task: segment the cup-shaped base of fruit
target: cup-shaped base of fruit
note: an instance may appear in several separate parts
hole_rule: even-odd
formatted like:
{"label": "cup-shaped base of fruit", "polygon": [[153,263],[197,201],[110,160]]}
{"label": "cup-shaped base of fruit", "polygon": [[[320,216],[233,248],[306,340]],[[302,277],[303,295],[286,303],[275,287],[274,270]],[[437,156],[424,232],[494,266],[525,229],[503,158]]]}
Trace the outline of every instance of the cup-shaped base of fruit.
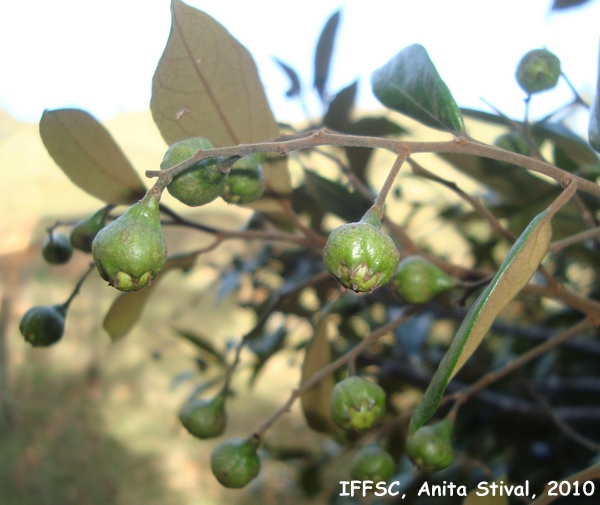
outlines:
{"label": "cup-shaped base of fruit", "polygon": [[341,428],[349,432],[363,432],[373,427],[382,419],[385,412],[386,395],[384,390],[378,385],[361,377],[353,376],[345,379],[337,383],[332,391],[331,404],[331,412],[332,420]]}
{"label": "cup-shaped base of fruit", "polygon": [[224,486],[228,488],[242,488],[258,476],[261,468],[261,463],[257,451],[260,444],[260,439],[254,436],[244,439],[231,439],[223,442],[215,447],[211,455],[211,468],[214,475],[219,482]]}

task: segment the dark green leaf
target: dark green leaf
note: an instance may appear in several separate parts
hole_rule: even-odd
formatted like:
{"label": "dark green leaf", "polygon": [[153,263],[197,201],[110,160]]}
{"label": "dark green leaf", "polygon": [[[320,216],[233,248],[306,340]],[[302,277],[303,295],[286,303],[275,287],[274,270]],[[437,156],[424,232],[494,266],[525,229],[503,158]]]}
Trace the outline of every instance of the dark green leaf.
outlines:
{"label": "dark green leaf", "polygon": [[153,78],[151,108],[152,114],[162,136],[169,145],[183,139],[198,136],[206,137],[217,147],[268,140],[277,136],[279,130],[270,108],[252,56],[225,28],[208,15],[177,0],[172,0],[172,24],[170,36]]}
{"label": "dark green leaf", "polygon": [[596,153],[590,148],[588,143],[563,124],[545,122],[533,124],[531,128],[531,132],[540,145],[545,140],[549,141],[576,165],[581,168],[597,165],[600,161]]}
{"label": "dark green leaf", "polygon": [[272,58],[286,74],[290,81],[290,87],[286,93],[286,97],[290,98],[300,96],[301,92],[301,82],[297,72],[290,66],[281,60],[277,58]]}
{"label": "dark green leaf", "polygon": [[356,192],[351,193],[345,185],[334,182],[321,176],[310,170],[305,170],[305,185],[309,193],[323,210],[330,212],[349,222],[359,221],[364,214],[371,206],[372,202],[364,198],[360,193]]}
{"label": "dark green leaf", "polygon": [[336,94],[329,104],[327,111],[324,116],[323,123],[326,127],[342,132],[347,132],[349,127],[351,113],[354,107],[358,84],[358,80],[354,82]]}
{"label": "dark green leaf", "polygon": [[591,0],[553,0],[552,10],[560,10],[574,7],[582,5],[589,2]]}
{"label": "dark green leaf", "polygon": [[85,191],[107,203],[115,205],[136,203],[145,193],[146,189],[139,176],[107,130],[95,118],[85,111],[77,109],[45,110],[39,124],[40,135],[49,154],[72,182]]}
{"label": "dark green leaf", "polygon": [[226,363],[224,356],[220,353],[206,337],[190,331],[181,329],[173,329],[178,335],[194,345],[194,346],[203,351],[204,351],[216,359],[219,364],[225,365]]}
{"label": "dark green leaf", "polygon": [[456,134],[465,133],[465,127],[461,112],[445,83],[441,78],[424,47],[418,44],[414,44],[404,49],[383,66],[375,71],[371,77],[371,81],[374,94],[383,105],[406,115],[428,126],[443,130],[448,130]]}
{"label": "dark green leaf", "polygon": [[327,97],[326,89],[329,76],[331,60],[332,56],[334,43],[341,15],[341,11],[338,10],[329,18],[320,35],[317,45],[314,60],[314,86],[324,103]]}

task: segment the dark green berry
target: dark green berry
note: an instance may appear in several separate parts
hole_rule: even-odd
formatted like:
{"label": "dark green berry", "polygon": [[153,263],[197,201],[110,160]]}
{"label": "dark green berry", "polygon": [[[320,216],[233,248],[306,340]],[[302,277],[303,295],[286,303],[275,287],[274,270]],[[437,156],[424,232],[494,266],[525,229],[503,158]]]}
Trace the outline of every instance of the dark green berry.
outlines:
{"label": "dark green berry", "polygon": [[550,89],[556,86],[561,73],[561,64],[559,58],[551,52],[545,49],[537,49],[528,52],[521,60],[518,65],[516,73],[516,79],[523,90],[530,95],[536,93]]}
{"label": "dark green berry", "polygon": [[385,284],[391,279],[399,259],[399,253],[392,239],[381,231],[379,227],[379,218],[369,211],[361,221],[340,226],[332,231],[329,236],[323,252],[323,259],[326,268],[343,286],[356,292],[370,292]]}
{"label": "dark green berry", "polygon": [[198,438],[204,439],[216,437],[222,435],[226,428],[227,418],[225,408],[225,394],[221,393],[210,399],[204,399],[192,398],[187,400],[183,405],[179,413],[179,418],[183,426],[187,429],[189,433]]}
{"label": "dark green berry", "polygon": [[453,446],[451,441],[453,430],[453,423],[449,418],[432,425],[422,426],[411,436],[406,440],[406,452],[409,457],[417,466],[426,471],[434,472],[442,470],[446,468],[452,463],[454,456]]}
{"label": "dark green berry", "polygon": [[390,480],[394,474],[395,470],[395,463],[393,457],[379,445],[368,445],[357,452],[354,457],[351,473],[353,479],[360,480],[370,480],[374,482],[384,481],[386,482]]}
{"label": "dark green berry", "polygon": [[331,418],[341,429],[351,432],[363,432],[377,424],[384,416],[386,405],[386,393],[379,385],[364,378],[356,376],[351,376],[337,383],[333,389],[331,399]]}
{"label": "dark green berry", "polygon": [[55,305],[51,306],[35,306],[30,308],[23,316],[20,322],[19,327],[21,333],[25,340],[34,347],[44,347],[49,346],[59,341],[63,337],[65,323],[66,309],[64,305]]}
{"label": "dark green berry", "polygon": [[51,264],[66,264],[71,258],[73,253],[73,249],[68,237],[66,235],[58,233],[50,233],[46,238],[42,246],[42,254],[46,261]]}
{"label": "dark green berry", "polygon": [[257,437],[253,436],[245,439],[231,439],[223,442],[214,448],[211,455],[211,468],[214,475],[223,486],[230,488],[242,488],[255,478],[259,474],[261,467],[261,463],[257,451],[260,441]]}
{"label": "dark green berry", "polygon": [[[179,174],[175,176],[167,187],[169,193],[184,204],[192,207],[201,206],[211,202],[224,192],[227,182],[228,176],[220,170],[217,161],[213,159],[208,159],[196,163]],[[160,166],[161,170],[169,169],[190,158],[199,150],[206,150],[214,147],[210,141],[201,137],[195,137],[178,142],[169,147],[164,156]]]}

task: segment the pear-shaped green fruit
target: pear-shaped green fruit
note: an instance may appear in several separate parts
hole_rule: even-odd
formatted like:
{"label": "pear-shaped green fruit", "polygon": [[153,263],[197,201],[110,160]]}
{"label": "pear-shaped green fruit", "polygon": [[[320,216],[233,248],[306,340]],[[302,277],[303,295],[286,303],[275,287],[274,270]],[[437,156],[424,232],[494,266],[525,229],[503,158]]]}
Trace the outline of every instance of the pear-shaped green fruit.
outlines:
{"label": "pear-shaped green fruit", "polygon": [[242,158],[232,165],[229,174],[227,183],[222,195],[223,200],[229,203],[238,204],[244,204],[253,202],[259,199],[263,194],[265,187],[265,183],[262,168],[262,153],[256,153]]}
{"label": "pear-shaped green fruit", "polygon": [[259,474],[261,467],[261,463],[257,451],[261,441],[255,436],[244,439],[231,439],[223,442],[214,448],[211,455],[211,468],[214,475],[223,486],[230,488],[241,488],[245,486]]}
{"label": "pear-shaped green fruit", "polygon": [[358,223],[350,223],[340,226],[332,231],[329,236],[323,252],[323,259],[326,268],[343,286],[356,292],[370,292],[385,284],[391,279],[399,259],[399,253],[392,239],[380,230],[380,218],[370,209]]}
{"label": "pear-shaped green fruit", "polygon": [[435,296],[450,289],[455,286],[456,281],[436,266],[424,258],[417,256],[409,256],[400,261],[391,282],[397,291],[407,303],[414,304],[421,304],[430,300]]}
{"label": "pear-shaped green fruit", "polygon": [[386,395],[384,390],[377,384],[358,376],[351,376],[337,383],[333,389],[331,399],[331,418],[342,429],[349,432],[362,432],[368,430],[381,420],[385,412]]}
{"label": "pear-shaped green fruit", "polygon": [[150,190],[144,198],[127,209],[123,215],[99,231],[92,244],[92,253],[95,264],[102,278],[121,291],[132,291],[140,289],[149,284],[156,276],[166,261],[167,249],[160,222],[159,205],[159,197]]}
{"label": "pear-shaped green fruit", "polygon": [[391,479],[395,471],[395,463],[393,457],[379,445],[373,444],[360,449],[354,456],[351,472],[352,478],[360,481],[369,480],[376,482],[383,481],[387,482]]}
{"label": "pear-shaped green fruit", "polygon": [[68,262],[71,258],[73,253],[73,249],[67,236],[60,233],[50,233],[46,238],[42,246],[42,255],[47,262],[51,264],[63,264]]}
{"label": "pear-shaped green fruit", "polygon": [[411,436],[406,440],[406,450],[407,454],[412,461],[423,470],[433,472],[445,469],[452,463],[454,456],[453,448],[451,440],[453,432],[453,423],[449,418],[432,425],[422,426]]}
{"label": "pear-shaped green fruit", "polygon": [[71,230],[69,238],[71,245],[75,248],[87,253],[91,253],[92,243],[97,234],[106,224],[107,217],[110,207],[104,207],[96,212],[88,218],[80,221],[75,224]]}
{"label": "pear-shaped green fruit", "polygon": [[51,306],[35,306],[30,308],[23,316],[20,322],[19,328],[24,339],[34,347],[44,347],[52,345],[62,338],[64,331],[66,313],[66,309],[65,305],[53,305]]}
{"label": "pear-shaped green fruit", "polygon": [[210,399],[205,399],[191,398],[186,401],[181,408],[179,414],[179,418],[183,426],[194,436],[198,438],[205,439],[221,436],[225,430],[227,421],[225,406],[225,393],[220,393]]}
{"label": "pear-shaped green fruit", "polygon": [[[174,177],[167,187],[168,192],[174,197],[186,205],[194,207],[204,205],[211,202],[224,192],[227,182],[228,176],[219,170],[219,165],[216,160],[210,159],[198,162]],[[195,137],[178,142],[169,147],[164,156],[160,166],[161,170],[170,168],[192,157],[196,151],[210,149],[214,147],[209,140],[201,137]]]}
{"label": "pear-shaped green fruit", "polygon": [[516,79],[523,90],[530,95],[536,93],[550,89],[556,86],[561,73],[561,64],[559,58],[551,52],[545,49],[538,49],[527,52],[518,65],[516,73]]}

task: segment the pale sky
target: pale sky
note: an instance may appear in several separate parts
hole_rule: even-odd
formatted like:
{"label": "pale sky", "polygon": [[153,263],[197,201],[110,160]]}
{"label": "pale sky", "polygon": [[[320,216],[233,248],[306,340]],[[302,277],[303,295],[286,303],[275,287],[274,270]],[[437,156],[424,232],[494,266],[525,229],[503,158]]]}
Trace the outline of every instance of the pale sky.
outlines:
{"label": "pale sky", "polygon": [[[425,47],[459,105],[489,110],[481,101],[481,96],[509,115],[521,118],[524,96],[513,76],[518,60],[530,49],[546,47],[562,59],[563,69],[587,99],[593,96],[598,65],[600,0],[582,8],[550,14],[551,0],[409,0],[346,0],[306,0],[292,3],[279,0],[254,0],[250,2],[235,2],[223,0],[189,0],[189,4],[205,11],[221,23],[250,50],[256,61],[277,119],[287,121],[300,117],[300,107],[282,97],[289,84],[270,57],[275,56],[296,67],[308,87],[312,81],[312,61],[316,39],[328,17],[339,7],[343,8],[330,84],[334,91],[360,78],[360,105],[370,108],[378,106],[369,85],[369,75],[404,47],[417,42]],[[103,120],[120,112],[147,109],[150,101],[151,78],[168,36],[170,25],[170,0],[106,0],[90,3],[79,0],[30,0],[26,2],[4,2],[0,10],[0,48],[2,59],[2,78],[0,82],[0,106],[19,120],[37,122],[45,108],[81,107]],[[570,92],[564,82],[554,91],[541,94],[532,105],[532,114],[544,114],[571,98]]]}

